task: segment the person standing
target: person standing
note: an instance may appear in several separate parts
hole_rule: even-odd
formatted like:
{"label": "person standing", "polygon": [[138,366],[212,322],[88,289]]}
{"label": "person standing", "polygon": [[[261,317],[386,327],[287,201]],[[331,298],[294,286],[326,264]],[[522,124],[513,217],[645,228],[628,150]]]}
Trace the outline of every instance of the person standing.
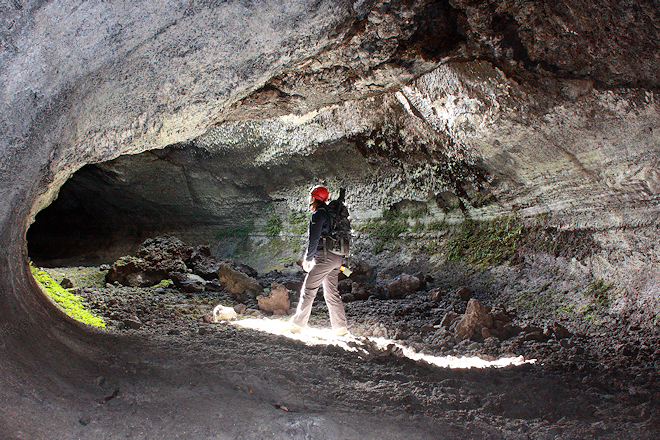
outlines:
{"label": "person standing", "polygon": [[344,306],[338,290],[338,275],[343,262],[343,256],[333,252],[326,247],[326,237],[331,228],[331,220],[326,203],[329,197],[329,192],[325,187],[318,185],[310,190],[309,206],[311,213],[308,231],[308,244],[306,253],[302,263],[303,270],[307,272],[301,292],[296,312],[290,320],[289,332],[299,333],[301,329],[307,326],[314,300],[320,286],[323,286],[324,298],[328,308],[333,333],[338,336],[342,336],[348,333]]}

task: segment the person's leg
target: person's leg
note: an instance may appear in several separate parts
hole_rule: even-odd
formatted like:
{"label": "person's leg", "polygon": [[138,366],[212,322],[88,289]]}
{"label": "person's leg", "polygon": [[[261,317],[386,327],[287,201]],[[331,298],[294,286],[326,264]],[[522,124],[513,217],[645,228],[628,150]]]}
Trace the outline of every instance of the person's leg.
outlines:
{"label": "person's leg", "polygon": [[340,268],[343,262],[343,257],[339,255],[328,253],[328,260],[331,264],[332,269],[322,281],[325,302],[326,302],[328,309],[332,328],[335,330],[347,327],[347,323],[344,306],[338,290],[338,276]]}
{"label": "person's leg", "polygon": [[334,264],[329,258],[325,261],[316,263],[312,268],[305,278],[297,308],[296,313],[289,321],[298,326],[303,327],[307,326],[314,300],[321,284],[328,274],[334,268]]}

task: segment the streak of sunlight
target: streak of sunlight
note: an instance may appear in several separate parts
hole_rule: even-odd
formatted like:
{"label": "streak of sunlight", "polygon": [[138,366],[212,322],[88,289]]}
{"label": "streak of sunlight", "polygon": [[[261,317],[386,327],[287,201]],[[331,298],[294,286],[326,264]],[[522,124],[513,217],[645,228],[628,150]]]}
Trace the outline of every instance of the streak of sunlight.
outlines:
{"label": "streak of sunlight", "polygon": [[304,328],[301,333],[293,333],[289,331],[290,325],[285,321],[279,319],[257,318],[248,318],[230,322],[232,325],[283,336],[303,342],[308,345],[331,345],[340,347],[347,351],[354,352],[363,357],[379,356],[393,354],[406,357],[417,362],[423,362],[443,368],[501,368],[509,366],[519,366],[525,364],[532,364],[537,361],[533,359],[526,360],[523,356],[501,358],[490,361],[475,357],[433,356],[415,352],[415,350],[384,338],[370,337],[357,337],[349,334],[340,337],[333,335],[330,329]]}

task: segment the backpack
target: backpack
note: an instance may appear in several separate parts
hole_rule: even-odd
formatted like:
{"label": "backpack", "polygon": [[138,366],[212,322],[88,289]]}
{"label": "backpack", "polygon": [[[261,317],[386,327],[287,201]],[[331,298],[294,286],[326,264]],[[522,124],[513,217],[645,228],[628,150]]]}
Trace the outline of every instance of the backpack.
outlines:
{"label": "backpack", "polygon": [[352,236],[348,208],[344,205],[345,189],[341,187],[339,198],[328,203],[326,208],[330,218],[330,230],[326,237],[326,241],[327,245],[326,249],[339,255],[348,255]]}

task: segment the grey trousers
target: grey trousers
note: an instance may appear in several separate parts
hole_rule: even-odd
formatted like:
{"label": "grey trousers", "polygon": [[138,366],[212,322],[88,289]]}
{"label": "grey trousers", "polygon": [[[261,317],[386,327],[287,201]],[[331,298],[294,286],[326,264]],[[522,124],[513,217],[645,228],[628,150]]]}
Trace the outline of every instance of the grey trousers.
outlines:
{"label": "grey trousers", "polygon": [[324,253],[320,251],[315,258],[316,263],[306,276],[301,293],[300,299],[298,303],[296,314],[289,321],[302,327],[306,327],[311,313],[313,303],[319,288],[322,284],[323,290],[324,298],[328,308],[332,328],[336,329],[347,326],[345,312],[342,300],[338,290],[338,278],[339,270],[343,262],[343,256],[338,255],[331,252],[327,252],[327,257],[324,262]]}

